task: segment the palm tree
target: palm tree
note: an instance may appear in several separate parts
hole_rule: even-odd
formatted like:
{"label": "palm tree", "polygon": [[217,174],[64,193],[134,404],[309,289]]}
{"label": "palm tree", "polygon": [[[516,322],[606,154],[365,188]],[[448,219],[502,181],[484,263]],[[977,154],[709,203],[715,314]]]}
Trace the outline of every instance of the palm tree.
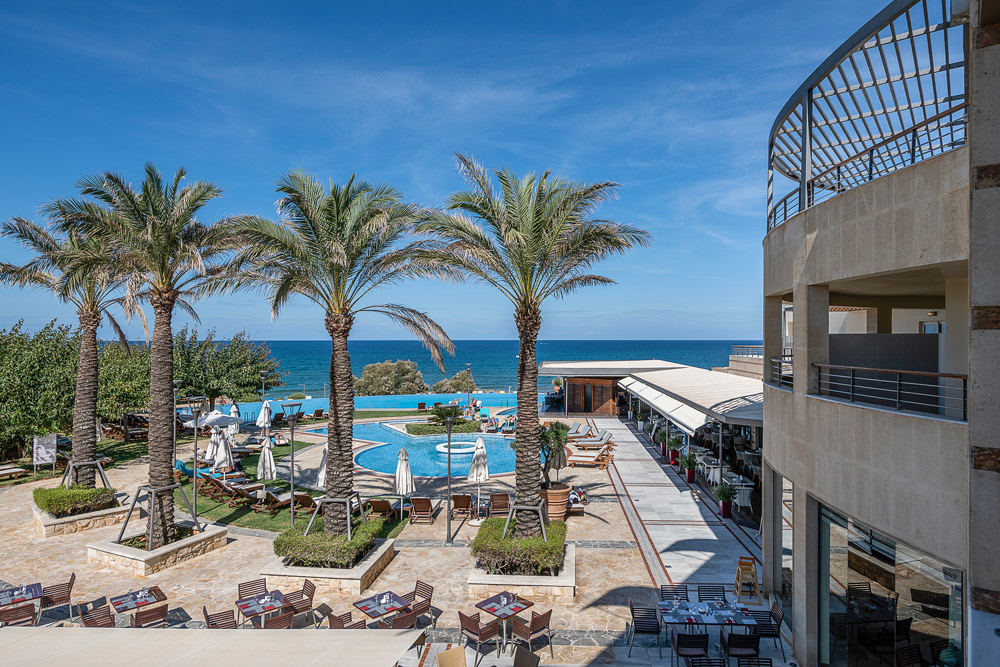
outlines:
{"label": "palm tree", "polygon": [[[280,222],[253,216],[238,216],[227,222],[230,232],[241,244],[228,273],[215,282],[215,290],[249,287],[266,292],[274,317],[293,294],[301,295],[323,308],[325,328],[332,339],[326,496],[344,498],[353,491],[353,379],[347,342],[356,317],[362,313],[379,313],[412,332],[429,350],[436,364],[443,370],[442,349],[452,354],[455,348],[443,329],[424,313],[398,304],[364,305],[370,293],[380,287],[416,277],[442,274],[419,259],[427,244],[419,240],[400,244],[423,214],[416,206],[401,203],[399,192],[388,186],[358,182],[353,175],[344,186],[331,182],[325,189],[312,174],[292,170],[278,181],[276,191],[282,196],[277,205]],[[325,511],[325,533],[346,535],[348,517],[345,511],[334,504]]]}
{"label": "palm tree", "polygon": [[[75,462],[95,461],[97,438],[98,351],[97,330],[105,318],[126,348],[129,342],[123,330],[110,311],[111,307],[122,303],[122,299],[113,295],[124,283],[113,264],[104,271],[94,271],[68,289],[66,283],[66,272],[77,258],[92,254],[109,254],[109,249],[101,242],[76,233],[60,238],[27,219],[15,217],[0,226],[0,235],[13,239],[34,255],[28,262],[21,266],[0,262],[0,284],[39,288],[53,292],[59,300],[76,306],[81,335],[76,374],[76,387],[74,399],[72,457]],[[91,489],[96,485],[96,470],[92,467],[74,468],[74,483]],[[146,327],[144,313],[139,310],[139,316]]]}
{"label": "palm tree", "polygon": [[[538,418],[536,344],[542,320],[541,307],[546,297],[560,298],[583,287],[614,283],[609,277],[588,273],[589,268],[602,259],[651,242],[648,232],[633,226],[591,216],[601,203],[615,196],[619,185],[609,182],[578,184],[545,174],[520,176],[509,170],[493,170],[500,191],[494,187],[489,171],[473,158],[458,154],[458,167],[472,189],[450,195],[445,210],[434,213],[417,230],[432,235],[438,243],[425,259],[496,287],[513,305],[520,343],[517,373],[516,504],[540,505],[540,426]],[[524,537],[541,533],[537,515],[523,511],[517,519],[516,535]]]}
{"label": "palm tree", "polygon": [[[172,318],[176,307],[198,320],[189,301],[198,295],[197,289],[205,278],[217,272],[222,254],[229,248],[222,225],[204,225],[195,218],[199,210],[222,193],[213,183],[198,181],[180,187],[187,173],[180,167],[171,182],[166,182],[154,164],[146,163],[143,182],[137,190],[121,176],[108,172],[82,179],[78,184],[81,199],[55,200],[44,209],[69,233],[79,233],[107,244],[111,251],[90,253],[75,260],[67,281],[71,287],[81,282],[94,270],[104,270],[111,265],[117,266],[125,278],[124,306],[127,313],[136,312],[140,303],[149,303],[155,315],[151,344],[149,424],[149,485],[154,488],[168,487],[172,482],[173,458],[172,440],[175,416],[173,405],[173,347]],[[175,535],[173,493],[162,493],[157,496],[150,550],[173,541]]]}

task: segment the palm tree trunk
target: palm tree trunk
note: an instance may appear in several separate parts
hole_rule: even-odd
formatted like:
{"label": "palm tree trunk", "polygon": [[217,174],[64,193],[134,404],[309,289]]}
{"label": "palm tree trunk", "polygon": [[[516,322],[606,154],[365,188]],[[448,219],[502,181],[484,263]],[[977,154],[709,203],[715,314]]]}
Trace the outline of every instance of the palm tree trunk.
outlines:
{"label": "palm tree trunk", "polygon": [[[149,433],[148,437],[149,455],[149,485],[155,489],[173,484],[172,471],[174,467],[172,438],[175,415],[173,408],[173,339],[171,326],[174,298],[161,297],[152,301],[155,317],[150,349],[151,353],[149,408]],[[155,522],[152,527],[153,539],[149,549],[154,549],[172,542],[175,534],[173,492],[157,493],[156,502]]]}
{"label": "palm tree trunk", "polygon": [[[538,506],[541,501],[540,425],[538,415],[536,344],[541,324],[541,313],[536,309],[518,309],[515,313],[515,321],[519,332],[520,348],[517,375],[517,392],[516,459],[515,467],[516,479],[515,504]],[[523,511],[516,515],[516,537],[533,537],[542,533],[537,513]]]}
{"label": "palm tree trunk", "polygon": [[[94,461],[96,454],[96,410],[98,390],[98,354],[97,331],[101,318],[100,313],[80,312],[81,342],[77,367],[73,417],[73,432],[72,457],[75,462]],[[74,470],[74,483],[87,488],[94,488],[96,484],[96,470],[92,465]]]}
{"label": "palm tree trunk", "polygon": [[[326,326],[332,341],[330,372],[330,400],[329,407],[326,497],[345,498],[353,491],[353,377],[347,343],[353,320],[350,315],[329,314],[326,319]],[[336,504],[327,507],[324,516],[324,529],[327,534],[346,535],[349,518],[349,513],[343,505]]]}

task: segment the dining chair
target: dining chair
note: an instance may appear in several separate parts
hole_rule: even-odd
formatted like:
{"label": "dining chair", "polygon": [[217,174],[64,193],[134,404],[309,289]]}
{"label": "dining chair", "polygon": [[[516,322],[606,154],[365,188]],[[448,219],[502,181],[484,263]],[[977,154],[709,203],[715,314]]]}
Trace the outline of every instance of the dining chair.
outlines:
{"label": "dining chair", "polygon": [[686,659],[697,658],[709,658],[709,633],[691,633],[678,631],[676,627],[671,627],[671,644],[673,651],[675,664],[682,658]]}
{"label": "dining chair", "polygon": [[636,634],[641,634],[654,635],[656,638],[656,642],[660,658],[662,659],[662,648],[660,644],[660,631],[659,614],[658,609],[654,608],[638,607],[634,607],[630,597],[628,602],[631,618],[631,623],[630,632],[627,632],[628,636],[629,647],[628,658],[630,656]]}

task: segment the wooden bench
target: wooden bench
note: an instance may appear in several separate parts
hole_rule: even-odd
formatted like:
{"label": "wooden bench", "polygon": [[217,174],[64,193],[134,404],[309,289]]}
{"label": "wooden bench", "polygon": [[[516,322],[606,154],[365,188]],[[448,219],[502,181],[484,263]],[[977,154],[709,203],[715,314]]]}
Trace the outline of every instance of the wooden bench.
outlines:
{"label": "wooden bench", "polygon": [[28,472],[26,469],[12,466],[0,466],[0,480],[15,478]]}

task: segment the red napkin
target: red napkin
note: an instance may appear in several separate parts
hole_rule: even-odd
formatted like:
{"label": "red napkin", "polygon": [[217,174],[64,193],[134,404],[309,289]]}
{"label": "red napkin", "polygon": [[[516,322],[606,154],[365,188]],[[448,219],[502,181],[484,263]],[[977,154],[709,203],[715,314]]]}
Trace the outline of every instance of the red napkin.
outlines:
{"label": "red napkin", "polygon": [[386,606],[386,611],[392,611],[396,609],[396,607],[394,606],[388,606],[387,608]]}
{"label": "red napkin", "polygon": [[367,605],[363,605],[365,606],[360,606],[359,609],[365,611],[369,609],[369,606]]}
{"label": "red napkin", "polygon": [[516,612],[521,610],[523,607],[516,605],[511,607],[512,611]]}
{"label": "red napkin", "polygon": [[687,623],[694,623],[696,619],[689,617],[685,619]]}
{"label": "red napkin", "polygon": [[743,615],[748,616],[750,615],[750,613],[748,609],[742,609],[741,612]]}
{"label": "red napkin", "polygon": [[728,618],[724,621],[728,624],[735,624],[735,620],[730,618]]}
{"label": "red napkin", "polygon": [[492,606],[486,608],[487,611],[492,612],[496,611],[497,607],[496,606]]}
{"label": "red napkin", "polygon": [[138,601],[136,604],[136,606],[140,606],[144,605],[148,603],[148,600],[141,600],[143,601]]}

